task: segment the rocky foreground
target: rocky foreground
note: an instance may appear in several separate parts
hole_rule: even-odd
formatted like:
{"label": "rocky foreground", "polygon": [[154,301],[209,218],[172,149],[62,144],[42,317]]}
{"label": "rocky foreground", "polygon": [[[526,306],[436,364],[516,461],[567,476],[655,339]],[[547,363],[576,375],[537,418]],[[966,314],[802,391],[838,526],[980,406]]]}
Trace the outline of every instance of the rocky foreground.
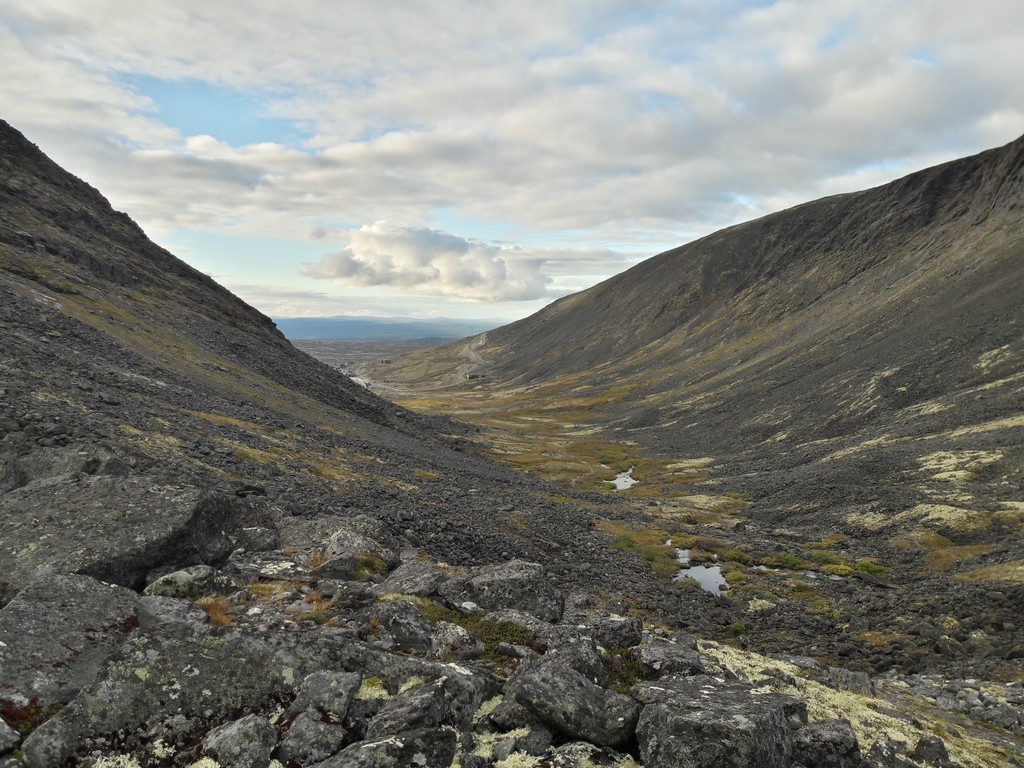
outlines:
{"label": "rocky foreground", "polygon": [[[807,658],[767,659],[613,613],[584,591],[564,592],[553,585],[541,565],[519,560],[464,571],[423,557],[402,545],[378,520],[356,516],[307,556],[281,551],[273,527],[241,526],[226,543],[232,549],[220,568],[201,564],[168,573],[150,572],[141,593],[85,575],[36,570],[0,613],[0,695],[5,723],[0,728],[3,768],[178,766],[235,768],[389,766],[649,766],[855,768],[1020,764],[1009,741],[977,739],[951,727],[950,749],[923,722],[899,713],[866,674],[822,666]],[[981,693],[965,683],[935,691],[946,708],[989,707],[992,721],[1024,735],[1020,683]],[[197,515],[177,533],[200,532],[204,509],[244,509],[248,498],[223,496],[185,502]],[[100,553],[81,571],[110,572],[126,568],[124,561]],[[876,684],[896,690],[928,683],[892,675]],[[96,482],[96,476],[78,475],[78,483]]]}

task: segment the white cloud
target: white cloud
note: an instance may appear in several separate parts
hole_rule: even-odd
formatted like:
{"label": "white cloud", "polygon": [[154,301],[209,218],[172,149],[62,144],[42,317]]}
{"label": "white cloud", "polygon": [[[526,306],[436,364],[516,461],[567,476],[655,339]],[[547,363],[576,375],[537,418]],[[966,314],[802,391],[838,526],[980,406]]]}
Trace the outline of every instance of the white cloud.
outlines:
{"label": "white cloud", "polygon": [[525,301],[562,295],[552,289],[553,275],[578,274],[592,268],[605,269],[611,264],[625,264],[626,257],[605,249],[531,248],[502,247],[432,229],[401,226],[378,221],[347,234],[348,245],[340,251],[324,254],[318,262],[304,264],[300,272],[309,277],[334,280],[342,286],[389,286],[413,293],[453,297],[478,301]]}
{"label": "white cloud", "polygon": [[[603,277],[624,266],[623,243],[647,243],[658,249],[785,205],[848,190],[1011,140],[1024,130],[1024,57],[1024,5],[1017,0],[975,0],[968,9],[953,0],[872,0],[669,2],[480,3],[473,0],[428,3],[382,0],[223,3],[152,0],[6,0],[0,8],[0,70],[18,75],[0,78],[0,113],[63,165],[91,182],[156,236],[188,228],[311,243],[313,232],[359,231],[347,248],[321,260],[319,270],[355,284],[471,297],[551,295],[551,277]],[[305,143],[228,144],[213,118],[205,135],[188,136],[162,122],[156,104],[130,85],[132,76],[199,81],[252,96],[262,115],[290,121]],[[568,248],[582,241],[608,245],[608,251],[526,254],[485,244],[474,231],[419,236],[439,209],[455,210],[462,221],[506,221],[510,232]],[[386,220],[398,228],[390,234],[364,224]]]}

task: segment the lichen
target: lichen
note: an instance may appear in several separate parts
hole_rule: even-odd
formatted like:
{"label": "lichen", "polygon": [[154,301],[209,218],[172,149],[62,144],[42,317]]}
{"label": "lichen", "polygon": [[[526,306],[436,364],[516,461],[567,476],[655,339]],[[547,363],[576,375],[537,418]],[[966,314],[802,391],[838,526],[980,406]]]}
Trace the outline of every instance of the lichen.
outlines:
{"label": "lichen", "polygon": [[371,677],[363,680],[361,685],[354,697],[358,700],[390,699],[391,695],[382,681],[380,677]]}

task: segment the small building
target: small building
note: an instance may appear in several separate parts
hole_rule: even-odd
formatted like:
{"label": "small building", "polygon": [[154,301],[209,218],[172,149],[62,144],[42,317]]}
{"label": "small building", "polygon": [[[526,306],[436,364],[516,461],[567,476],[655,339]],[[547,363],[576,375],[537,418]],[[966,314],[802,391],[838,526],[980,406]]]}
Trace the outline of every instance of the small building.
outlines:
{"label": "small building", "polygon": [[483,373],[466,373],[466,379],[470,380],[481,379],[485,377]]}

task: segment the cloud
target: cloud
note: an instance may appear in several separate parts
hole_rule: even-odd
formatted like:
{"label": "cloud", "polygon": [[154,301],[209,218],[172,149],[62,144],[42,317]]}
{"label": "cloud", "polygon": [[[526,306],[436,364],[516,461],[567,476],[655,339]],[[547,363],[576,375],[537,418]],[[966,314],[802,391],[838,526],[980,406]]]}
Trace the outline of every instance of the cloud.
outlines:
{"label": "cloud", "polygon": [[514,301],[538,299],[548,295],[551,278],[542,273],[543,258],[531,258],[523,251],[499,247],[432,229],[403,227],[380,221],[350,233],[348,246],[341,251],[324,254],[318,262],[303,265],[300,272],[309,277],[335,280],[341,284],[361,286],[389,286],[416,293],[486,301]]}
{"label": "cloud", "polygon": [[[310,0],[298,9],[270,0],[236,3],[87,0],[6,0],[0,7],[0,70],[18,75],[0,79],[0,113],[63,165],[91,182],[156,236],[190,228],[301,242],[351,231],[362,233],[315,265],[320,274],[358,284],[450,296],[549,296],[575,278],[607,276],[628,262],[624,243],[639,243],[656,250],[793,203],[870,184],[1011,140],[1024,131],[1024,79],[1007,75],[1024,69],[1024,5],[1017,0],[975,0],[968,14],[956,0],[896,3],[880,0],[674,2],[442,3],[353,0],[341,12],[327,0]],[[288,121],[298,139],[234,147],[211,120],[207,134],[187,135],[161,122],[159,105],[137,85],[148,78],[203,83],[244,97],[262,117]],[[455,210],[460,221],[504,222],[525,241],[566,248],[540,253],[484,245],[475,231],[425,234],[438,210]],[[608,253],[575,248],[580,241],[607,247]],[[363,224],[390,221],[392,230]]]}

